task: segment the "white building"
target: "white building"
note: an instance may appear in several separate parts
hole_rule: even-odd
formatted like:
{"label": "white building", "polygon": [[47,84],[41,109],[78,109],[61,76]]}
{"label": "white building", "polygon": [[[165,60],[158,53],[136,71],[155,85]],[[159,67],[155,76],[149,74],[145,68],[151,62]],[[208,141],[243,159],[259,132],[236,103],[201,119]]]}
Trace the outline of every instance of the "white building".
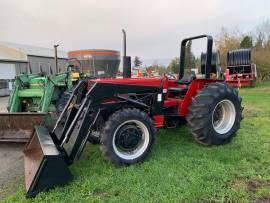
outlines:
{"label": "white building", "polygon": [[[13,43],[5,42],[0,42],[0,96],[5,95],[8,91],[7,89],[8,85],[11,90],[11,82],[13,78],[17,75],[24,73],[29,73],[29,69],[30,67],[33,73],[42,71],[45,72],[49,72],[49,67],[50,65],[54,73],[56,72],[55,62],[54,57],[54,49],[45,48],[32,46]],[[66,66],[67,62],[67,53],[63,51],[58,51],[58,66],[59,70],[63,70]]]}

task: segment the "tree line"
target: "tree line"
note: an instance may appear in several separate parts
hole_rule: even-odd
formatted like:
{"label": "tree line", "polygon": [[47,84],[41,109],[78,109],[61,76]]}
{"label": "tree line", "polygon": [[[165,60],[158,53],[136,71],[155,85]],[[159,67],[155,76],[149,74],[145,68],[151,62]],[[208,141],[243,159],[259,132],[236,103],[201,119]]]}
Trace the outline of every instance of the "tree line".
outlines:
{"label": "tree line", "polygon": [[233,31],[229,31],[223,27],[220,33],[216,38],[215,42],[217,50],[219,50],[221,59],[221,64],[224,68],[226,65],[227,52],[231,50],[245,48],[250,48],[252,51],[252,62],[256,64],[258,76],[258,81],[270,80],[270,72],[270,21],[265,21],[259,25],[252,31],[248,33],[243,33],[237,30]]}

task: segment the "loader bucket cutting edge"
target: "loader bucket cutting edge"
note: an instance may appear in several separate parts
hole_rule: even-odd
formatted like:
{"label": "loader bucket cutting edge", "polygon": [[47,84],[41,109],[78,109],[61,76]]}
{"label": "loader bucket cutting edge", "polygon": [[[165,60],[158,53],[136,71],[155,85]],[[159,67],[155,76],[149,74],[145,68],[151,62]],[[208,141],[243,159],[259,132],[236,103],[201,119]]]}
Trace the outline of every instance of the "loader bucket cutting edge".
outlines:
{"label": "loader bucket cutting edge", "polygon": [[33,132],[34,128],[35,125],[39,125],[44,119],[47,114],[45,113],[0,113],[0,142],[28,142]]}
{"label": "loader bucket cutting edge", "polygon": [[30,140],[27,144],[24,150],[24,157],[25,179],[25,184],[27,192],[27,197],[34,197],[40,192],[46,191],[56,186],[61,186],[65,184],[72,179],[72,175],[68,169],[68,165],[54,143],[49,133],[48,129],[42,126],[36,126],[34,133]]}

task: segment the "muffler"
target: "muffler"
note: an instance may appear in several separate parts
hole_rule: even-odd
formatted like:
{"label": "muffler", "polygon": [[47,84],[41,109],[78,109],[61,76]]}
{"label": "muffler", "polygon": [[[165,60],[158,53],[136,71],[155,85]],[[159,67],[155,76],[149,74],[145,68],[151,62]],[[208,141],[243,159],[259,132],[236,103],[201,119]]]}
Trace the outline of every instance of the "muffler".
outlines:
{"label": "muffler", "polygon": [[19,112],[21,113],[0,113],[0,142],[28,142],[34,130],[34,126],[36,125],[40,125],[44,119],[47,114],[45,113],[23,113]]}
{"label": "muffler", "polygon": [[59,152],[50,135],[48,129],[42,126],[36,126],[35,131],[31,139],[28,143],[24,151],[24,157],[25,179],[25,184],[27,192],[26,197],[34,197],[40,192],[48,191],[47,190],[56,186],[62,186],[72,179],[72,175],[68,168],[67,162],[64,158],[64,155]]}

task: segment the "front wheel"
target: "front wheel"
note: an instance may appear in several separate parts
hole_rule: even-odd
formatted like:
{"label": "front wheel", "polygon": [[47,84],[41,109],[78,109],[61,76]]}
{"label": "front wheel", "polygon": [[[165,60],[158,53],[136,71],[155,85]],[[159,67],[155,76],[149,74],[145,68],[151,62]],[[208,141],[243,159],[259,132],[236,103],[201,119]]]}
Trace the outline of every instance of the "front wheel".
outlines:
{"label": "front wheel", "polygon": [[117,165],[124,165],[131,164],[144,161],[147,158],[151,151],[155,140],[156,132],[152,121],[147,114],[137,109],[126,109],[115,112],[106,123],[101,134],[101,149],[104,155],[108,160]]}
{"label": "front wheel", "polygon": [[189,108],[189,113],[187,117],[188,126],[191,133],[197,142],[207,145],[222,145],[230,142],[232,138],[240,127],[240,123],[242,119],[242,112],[243,108],[241,105],[241,99],[238,95],[238,92],[233,88],[224,83],[214,83],[208,85],[202,89],[194,99]]}

